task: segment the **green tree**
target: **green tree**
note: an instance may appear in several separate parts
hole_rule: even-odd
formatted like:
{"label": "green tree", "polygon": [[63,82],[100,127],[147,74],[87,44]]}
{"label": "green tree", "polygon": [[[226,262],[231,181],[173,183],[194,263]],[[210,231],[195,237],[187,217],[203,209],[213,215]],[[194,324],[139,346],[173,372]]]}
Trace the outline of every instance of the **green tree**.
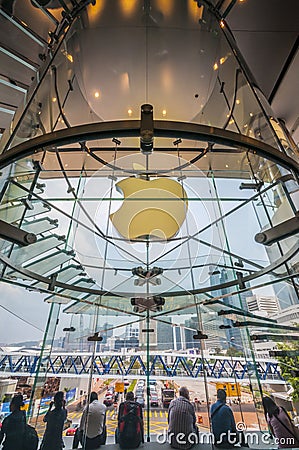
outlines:
{"label": "green tree", "polygon": [[[292,396],[293,401],[298,402],[299,400],[299,341],[290,341],[292,342],[281,343],[277,344],[278,349],[285,351],[290,353],[285,356],[278,356],[277,359],[280,366],[280,370],[281,374],[286,381],[292,386],[294,390]],[[296,352],[296,354],[293,353]]]}
{"label": "green tree", "polygon": [[242,351],[238,349],[233,346],[232,346],[228,348],[226,354],[227,356],[236,357],[243,356],[243,352]]}

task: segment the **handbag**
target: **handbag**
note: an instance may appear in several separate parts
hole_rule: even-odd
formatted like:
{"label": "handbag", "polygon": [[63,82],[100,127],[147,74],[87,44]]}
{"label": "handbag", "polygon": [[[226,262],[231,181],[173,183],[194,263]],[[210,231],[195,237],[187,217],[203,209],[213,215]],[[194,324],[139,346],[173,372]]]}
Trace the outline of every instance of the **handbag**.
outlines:
{"label": "handbag", "polygon": [[73,440],[72,449],[76,449],[78,448],[80,443],[82,440],[82,436],[83,432],[78,428],[77,428],[75,433],[74,436]]}
{"label": "handbag", "polygon": [[27,423],[26,418],[26,416],[25,411],[23,416],[24,426],[23,442],[22,449],[25,450],[37,450],[39,442],[38,434],[37,433],[35,428]]}
{"label": "handbag", "polygon": [[100,433],[99,444],[101,445],[105,445],[107,437],[107,429],[105,423],[103,426],[103,430],[101,434]]}
{"label": "handbag", "polygon": [[287,417],[289,421],[291,428],[290,428],[286,425],[279,419],[277,415],[275,415],[275,417],[279,422],[294,438],[297,443],[296,445],[299,445],[299,431],[290,418],[287,413],[282,407],[281,409],[283,410]]}

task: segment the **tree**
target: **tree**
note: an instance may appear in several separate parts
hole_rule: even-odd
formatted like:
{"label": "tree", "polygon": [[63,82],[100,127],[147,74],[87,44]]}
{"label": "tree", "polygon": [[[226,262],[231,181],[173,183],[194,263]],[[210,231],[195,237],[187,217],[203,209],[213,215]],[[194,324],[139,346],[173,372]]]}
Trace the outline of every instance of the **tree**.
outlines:
{"label": "tree", "polygon": [[232,346],[227,349],[226,354],[227,356],[236,357],[243,356],[243,352],[240,350],[235,348],[235,347]]}
{"label": "tree", "polygon": [[[280,367],[281,374],[286,381],[290,383],[294,390],[292,396],[293,401],[298,402],[299,400],[299,341],[292,341],[284,343],[278,343],[277,346],[279,350],[287,351],[287,354],[282,356],[277,356]],[[299,332],[299,324],[298,327]]]}

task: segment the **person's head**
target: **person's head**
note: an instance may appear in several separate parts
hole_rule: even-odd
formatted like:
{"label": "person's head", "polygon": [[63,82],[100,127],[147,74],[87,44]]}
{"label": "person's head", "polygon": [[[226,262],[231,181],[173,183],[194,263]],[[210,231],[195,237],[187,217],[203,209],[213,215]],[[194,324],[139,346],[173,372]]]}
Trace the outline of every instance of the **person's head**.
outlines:
{"label": "person's head", "polygon": [[180,387],[179,391],[179,395],[189,400],[189,389],[188,391],[187,387],[183,386],[184,387]]}
{"label": "person's head", "polygon": [[262,400],[263,405],[265,413],[265,415],[268,415],[271,419],[272,416],[277,414],[279,411],[279,409],[275,402],[269,397],[263,397]]}
{"label": "person's head", "polygon": [[126,397],[126,401],[134,401],[134,395],[133,391],[129,391],[128,393],[127,391]]}
{"label": "person's head", "polygon": [[226,401],[226,393],[224,389],[218,389],[217,392],[217,399],[223,402],[224,404]]}
{"label": "person's head", "polygon": [[94,391],[93,390],[90,394],[89,402],[91,403],[96,400],[98,400],[98,394]]}
{"label": "person's head", "polygon": [[24,406],[23,397],[21,393],[14,395],[11,400],[10,405],[10,411],[12,412],[18,410],[20,410],[21,407]]}
{"label": "person's head", "polygon": [[54,396],[54,404],[56,409],[61,409],[64,405],[64,393],[62,391],[58,391]]}

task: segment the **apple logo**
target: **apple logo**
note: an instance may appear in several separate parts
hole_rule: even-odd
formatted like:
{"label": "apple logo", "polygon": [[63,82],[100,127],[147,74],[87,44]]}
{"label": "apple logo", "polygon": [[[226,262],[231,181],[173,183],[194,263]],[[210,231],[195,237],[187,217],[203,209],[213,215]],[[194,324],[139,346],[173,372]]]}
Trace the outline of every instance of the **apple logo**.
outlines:
{"label": "apple logo", "polygon": [[151,180],[147,180],[142,178],[130,177],[122,180],[116,184],[116,189],[125,197],[120,208],[109,216],[113,225],[121,236],[127,239],[132,240],[148,237],[159,240],[169,239],[175,236],[186,218],[188,207],[187,195],[182,185],[173,179],[165,178],[156,178]]}

